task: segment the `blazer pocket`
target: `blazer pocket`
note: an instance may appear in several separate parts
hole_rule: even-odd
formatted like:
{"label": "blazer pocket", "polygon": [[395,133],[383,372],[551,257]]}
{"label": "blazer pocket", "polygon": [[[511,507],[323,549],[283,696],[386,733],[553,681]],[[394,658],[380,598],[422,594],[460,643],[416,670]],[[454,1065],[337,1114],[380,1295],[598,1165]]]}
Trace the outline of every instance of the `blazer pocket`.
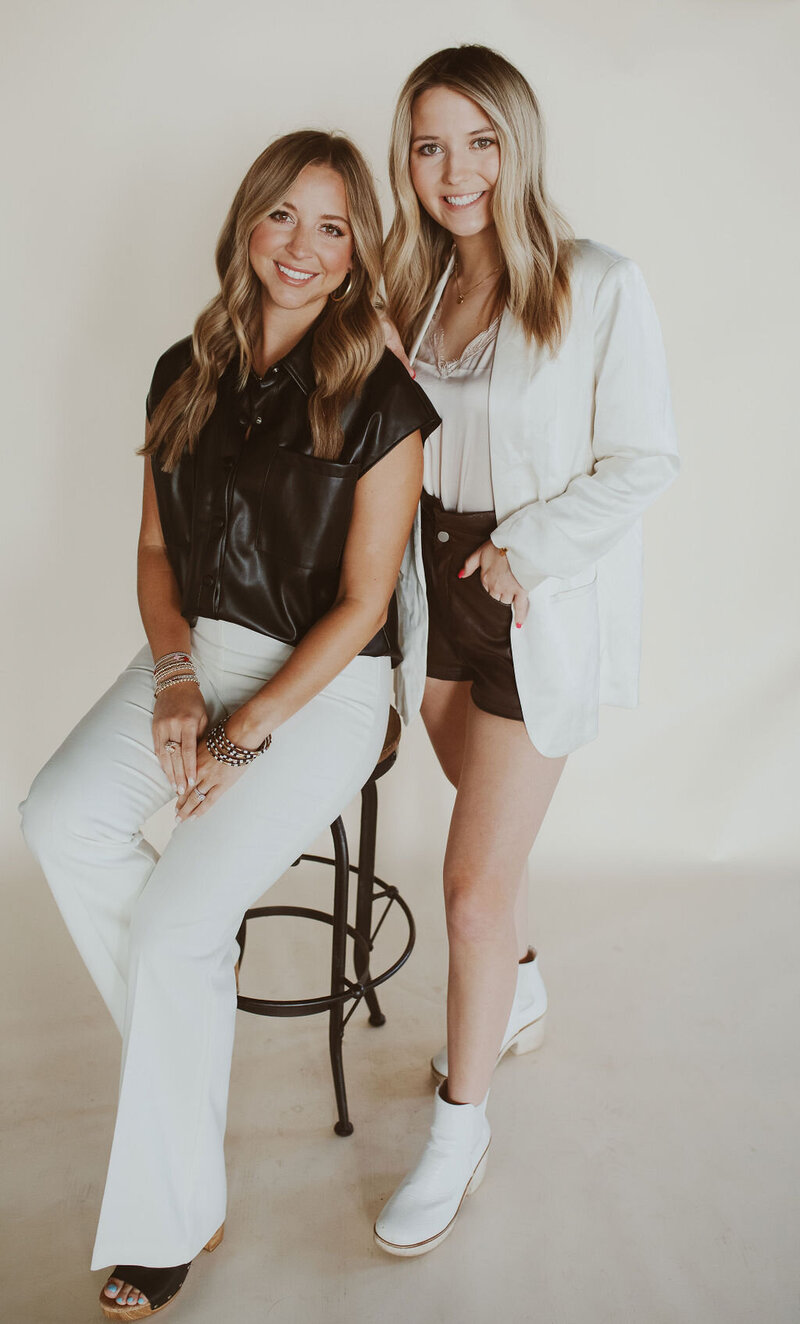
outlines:
{"label": "blazer pocket", "polygon": [[[592,592],[597,586],[597,566],[592,568],[591,578],[581,577],[581,583],[568,582],[567,586],[560,590],[549,595],[550,602],[559,602]],[[561,580],[556,582],[565,583]]]}
{"label": "blazer pocket", "polygon": [[359,476],[359,466],[339,464],[278,447],[270,464],[262,489],[256,542],[258,549],[290,564],[312,570],[330,570],[339,565],[349,528],[356,483]]}
{"label": "blazer pocket", "polygon": [[529,634],[532,666],[532,684],[541,702],[561,715],[561,719],[568,727],[584,727],[598,701],[600,640],[596,578],[582,584],[577,584],[543,600],[536,611],[532,629]]}

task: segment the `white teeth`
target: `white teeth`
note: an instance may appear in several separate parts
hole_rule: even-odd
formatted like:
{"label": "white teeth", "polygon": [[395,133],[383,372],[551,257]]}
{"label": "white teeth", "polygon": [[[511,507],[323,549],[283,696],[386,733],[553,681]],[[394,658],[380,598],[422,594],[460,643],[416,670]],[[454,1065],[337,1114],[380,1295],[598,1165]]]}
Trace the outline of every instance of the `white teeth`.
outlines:
{"label": "white teeth", "polygon": [[451,206],[461,207],[469,205],[482,196],[482,191],[466,195],[454,195],[450,196],[446,195],[446,200]]}
{"label": "white teeth", "polygon": [[306,281],[312,279],[315,273],[307,273],[289,268],[277,262],[278,269],[293,279],[302,280]]}

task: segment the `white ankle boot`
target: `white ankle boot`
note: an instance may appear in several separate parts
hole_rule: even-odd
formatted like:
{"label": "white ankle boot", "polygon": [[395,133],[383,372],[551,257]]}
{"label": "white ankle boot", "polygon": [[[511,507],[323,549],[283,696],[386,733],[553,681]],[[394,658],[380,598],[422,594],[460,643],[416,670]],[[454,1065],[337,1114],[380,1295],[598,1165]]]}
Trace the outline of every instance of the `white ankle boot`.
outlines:
{"label": "white ankle boot", "polygon": [[[548,996],[539,970],[537,958],[535,954],[533,960],[518,964],[517,984],[515,995],[506,1029],[498,1056],[497,1063],[509,1050],[517,1054],[530,1052],[540,1047],[544,1039],[545,1018],[548,1005]],[[446,1045],[431,1060],[431,1070],[438,1084],[448,1076],[448,1061]]]}
{"label": "white ankle boot", "polygon": [[391,1197],[375,1223],[374,1234],[376,1243],[390,1254],[409,1257],[424,1254],[440,1244],[452,1229],[465,1196],[476,1190],[484,1176],[491,1133],[485,1113],[488,1094],[480,1105],[452,1104],[443,1099],[437,1090],[433,1125],[421,1159]]}

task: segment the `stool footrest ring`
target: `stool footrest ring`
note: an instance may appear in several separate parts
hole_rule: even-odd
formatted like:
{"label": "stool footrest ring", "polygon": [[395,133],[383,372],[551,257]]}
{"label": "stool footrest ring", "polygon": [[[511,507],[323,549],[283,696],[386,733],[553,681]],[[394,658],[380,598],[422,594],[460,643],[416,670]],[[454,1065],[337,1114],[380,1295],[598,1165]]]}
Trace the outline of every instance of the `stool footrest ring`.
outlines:
{"label": "stool footrest ring", "polygon": [[[320,996],[300,999],[267,999],[238,994],[237,1009],[254,1014],[281,1017],[293,1017],[315,1014],[352,1000],[355,1005],[349,1010],[346,1020],[350,1018],[356,1006],[368,991],[387,981],[405,964],[414,946],[416,934],[414,920],[409,907],[396,888],[375,877],[374,881],[373,902],[387,899],[387,904],[369,942],[350,924],[346,925],[347,933],[359,950],[366,954],[371,952],[374,940],[392,906],[396,903],[405,916],[408,927],[408,938],[401,954],[386,970],[363,981],[346,981],[346,988],[335,994],[328,992]],[[243,923],[264,917],[296,917],[307,918],[333,926],[335,920],[333,914],[309,907],[281,905],[256,907],[246,911]],[[300,857],[313,863],[334,864],[333,860],[319,856],[305,855]],[[350,872],[357,873],[357,867],[350,865]]]}

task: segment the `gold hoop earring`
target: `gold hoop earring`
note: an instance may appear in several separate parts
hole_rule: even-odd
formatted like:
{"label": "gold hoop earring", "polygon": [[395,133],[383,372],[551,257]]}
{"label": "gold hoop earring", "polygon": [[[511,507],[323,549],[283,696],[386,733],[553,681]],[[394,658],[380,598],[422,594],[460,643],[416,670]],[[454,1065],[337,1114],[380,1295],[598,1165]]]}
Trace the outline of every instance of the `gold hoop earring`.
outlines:
{"label": "gold hoop earring", "polygon": [[352,270],[348,274],[347,286],[341,294],[337,294],[331,293],[329,297],[334,302],[340,302],[344,300],[352,290],[353,281]]}

